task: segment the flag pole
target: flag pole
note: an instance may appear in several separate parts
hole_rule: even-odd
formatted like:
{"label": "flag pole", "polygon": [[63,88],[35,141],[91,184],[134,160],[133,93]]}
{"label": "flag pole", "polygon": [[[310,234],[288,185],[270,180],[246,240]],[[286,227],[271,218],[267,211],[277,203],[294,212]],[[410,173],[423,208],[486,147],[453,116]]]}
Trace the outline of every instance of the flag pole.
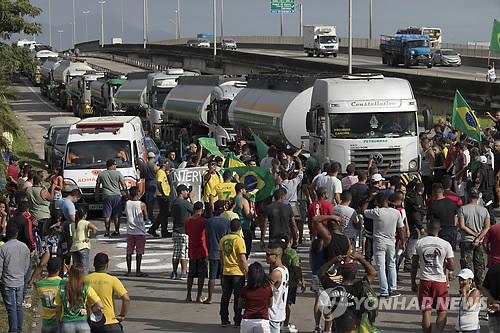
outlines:
{"label": "flag pole", "polygon": [[488,61],[487,66],[491,65],[490,64],[490,59],[491,51],[488,51]]}

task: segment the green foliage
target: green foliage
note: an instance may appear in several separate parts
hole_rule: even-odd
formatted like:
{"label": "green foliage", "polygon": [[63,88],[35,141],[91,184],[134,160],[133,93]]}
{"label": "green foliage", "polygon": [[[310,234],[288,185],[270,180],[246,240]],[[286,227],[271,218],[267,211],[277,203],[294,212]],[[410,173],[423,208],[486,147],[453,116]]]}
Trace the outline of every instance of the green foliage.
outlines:
{"label": "green foliage", "polygon": [[0,36],[4,39],[9,40],[13,34],[23,32],[29,35],[39,34],[41,32],[42,28],[41,24],[34,22],[27,22],[26,17],[34,18],[41,14],[41,9],[30,4],[30,0],[0,0]]}
{"label": "green foliage", "polygon": [[39,61],[30,54],[30,50],[27,48],[20,48],[7,45],[3,44],[5,45],[0,45],[0,80],[7,80],[12,73],[17,72],[20,68],[24,68],[24,72],[30,72],[35,71],[37,66],[40,65]]}

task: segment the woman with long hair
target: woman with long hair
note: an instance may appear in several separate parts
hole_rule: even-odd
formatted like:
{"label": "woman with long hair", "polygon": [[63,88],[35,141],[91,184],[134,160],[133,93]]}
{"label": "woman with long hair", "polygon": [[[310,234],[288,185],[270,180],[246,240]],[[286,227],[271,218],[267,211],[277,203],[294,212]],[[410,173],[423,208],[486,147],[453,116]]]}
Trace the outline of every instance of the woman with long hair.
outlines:
{"label": "woman with long hair", "polygon": [[247,285],[240,290],[239,307],[244,310],[243,317],[240,328],[240,333],[270,333],[268,309],[273,303],[273,296],[271,287],[271,283],[262,266],[258,261],[249,266],[248,274]]}
{"label": "woman with long hair", "polygon": [[100,311],[103,307],[103,303],[92,287],[84,283],[83,265],[80,263],[72,264],[69,274],[68,280],[61,281],[59,290],[54,301],[56,308],[56,313],[57,325],[61,333],[90,333],[91,331],[87,321],[87,315],[89,308],[94,312]]}
{"label": "woman with long hair", "polygon": [[73,258],[73,262],[79,262],[83,264],[84,271],[84,275],[88,275],[90,258],[90,239],[96,236],[97,231],[97,227],[88,221],[86,220],[88,211],[85,206],[81,206],[76,210],[75,219],[75,223],[71,225],[72,237],[72,245],[70,251]]}

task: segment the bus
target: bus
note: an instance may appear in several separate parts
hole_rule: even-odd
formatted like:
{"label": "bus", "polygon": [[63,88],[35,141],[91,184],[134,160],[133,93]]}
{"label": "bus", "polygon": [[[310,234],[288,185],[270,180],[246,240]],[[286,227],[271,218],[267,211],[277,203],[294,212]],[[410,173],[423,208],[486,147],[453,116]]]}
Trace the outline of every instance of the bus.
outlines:
{"label": "bus", "polygon": [[410,28],[405,28],[397,30],[397,34],[413,34],[428,35],[430,38],[431,48],[440,48],[442,40],[441,29],[441,28],[416,27],[408,27]]}

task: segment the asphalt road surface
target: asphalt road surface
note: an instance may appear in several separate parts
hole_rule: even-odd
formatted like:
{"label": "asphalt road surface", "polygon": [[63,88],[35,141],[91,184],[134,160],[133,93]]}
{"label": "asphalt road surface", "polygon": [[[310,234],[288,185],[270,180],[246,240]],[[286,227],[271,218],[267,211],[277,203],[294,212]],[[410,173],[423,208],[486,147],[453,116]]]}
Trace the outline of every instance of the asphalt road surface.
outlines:
{"label": "asphalt road surface", "polygon": [[[151,276],[143,278],[125,277],[126,267],[125,253],[126,249],[126,219],[122,218],[121,236],[113,238],[104,237],[104,223],[100,217],[90,219],[98,228],[98,235],[91,243],[91,259],[97,252],[104,251],[111,256],[109,273],[120,278],[128,291],[131,298],[130,310],[123,324],[126,332],[221,332],[219,312],[221,288],[217,287],[214,302],[210,305],[185,302],[186,294],[186,281],[170,280],[171,266],[171,256],[173,245],[171,239],[154,239],[148,235],[142,270]],[[38,88],[33,88],[28,80],[23,79],[21,83],[15,85],[18,98],[13,104],[13,108],[22,125],[32,142],[36,153],[41,157],[43,156],[43,136],[47,130],[50,117],[72,114],[67,111],[62,111],[57,108],[46,98],[41,96]],[[408,273],[402,273],[402,297],[398,298],[398,307],[392,310],[381,310],[376,325],[383,332],[420,332],[421,315],[419,311],[404,309],[415,295],[410,291],[410,278]],[[293,306],[291,323],[297,326],[300,332],[310,332],[314,329],[313,312],[314,294],[309,290],[311,277],[308,261],[308,243],[299,247],[298,251],[300,255],[305,276],[308,283],[307,292],[298,295],[297,304]],[[266,268],[265,255],[258,243],[254,241],[254,252],[249,262],[260,261]],[[456,311],[449,311],[447,331],[454,331]],[[458,295],[458,279],[451,281],[450,295]],[[487,323],[481,320],[482,332],[487,332]],[[224,328],[228,332],[238,332],[237,328]],[[374,289],[378,292],[378,283],[376,279]],[[120,303],[118,299],[115,303],[120,308]]]}

